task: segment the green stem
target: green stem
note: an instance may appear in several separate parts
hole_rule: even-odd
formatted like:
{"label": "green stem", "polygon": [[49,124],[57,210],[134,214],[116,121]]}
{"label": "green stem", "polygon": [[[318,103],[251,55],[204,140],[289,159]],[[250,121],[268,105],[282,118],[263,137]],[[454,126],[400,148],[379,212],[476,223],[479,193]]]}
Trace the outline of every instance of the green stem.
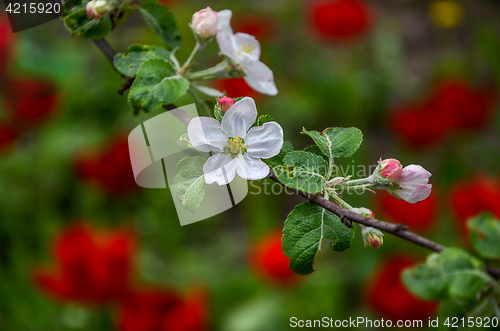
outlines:
{"label": "green stem", "polygon": [[205,115],[209,117],[212,117],[211,111],[204,101],[200,99],[198,95],[190,88],[188,89],[188,93],[192,96],[195,101],[196,104],[199,105],[200,111],[202,111],[204,114]]}
{"label": "green stem", "polygon": [[369,176],[369,177],[352,180],[349,180],[342,183],[343,186],[355,186],[369,184],[374,184],[374,180],[372,176]]}
{"label": "green stem", "polygon": [[201,45],[200,42],[196,42],[195,46],[193,50],[184,64],[180,70],[186,72],[195,56],[197,52],[201,49]]}
{"label": "green stem", "polygon": [[342,207],[346,209],[351,210],[354,208],[351,206],[337,195],[335,193],[331,195],[337,204]]}
{"label": "green stem", "polygon": [[367,189],[376,187],[378,185],[376,184],[364,184],[364,185],[346,186],[341,186],[340,185],[341,189],[345,189],[348,193],[352,192],[358,189],[363,189],[363,192]]}
{"label": "green stem", "polygon": [[211,68],[196,72],[191,73],[187,73],[185,76],[188,80],[193,81],[198,81],[211,80],[221,78],[231,78],[242,77],[246,74],[239,68],[234,66],[226,59],[225,59],[215,66]]}

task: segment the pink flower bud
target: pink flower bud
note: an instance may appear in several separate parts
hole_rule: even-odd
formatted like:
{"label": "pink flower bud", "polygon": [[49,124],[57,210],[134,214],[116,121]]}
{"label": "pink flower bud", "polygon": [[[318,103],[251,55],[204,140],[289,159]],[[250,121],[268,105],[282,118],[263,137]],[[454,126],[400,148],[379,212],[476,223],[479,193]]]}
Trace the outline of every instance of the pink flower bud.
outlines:
{"label": "pink flower bud", "polygon": [[93,0],[89,2],[88,1],[86,8],[86,10],[87,16],[95,19],[99,19],[105,15],[107,13],[108,9],[108,1],[106,0]]}
{"label": "pink flower bud", "polygon": [[212,10],[209,6],[205,9],[203,9],[195,13],[192,18],[191,27],[192,29],[200,38],[205,39],[215,36],[217,32],[217,27],[218,19],[217,12]]}
{"label": "pink flower bud", "polygon": [[226,111],[232,107],[235,103],[235,101],[231,98],[224,96],[219,101],[219,107],[222,112],[222,113],[226,113]]}
{"label": "pink flower bud", "polygon": [[362,237],[365,248],[372,248],[379,249],[383,244],[383,233],[377,229],[370,227],[363,227],[362,230]]}
{"label": "pink flower bud", "polygon": [[386,159],[380,162],[380,176],[394,182],[396,182],[401,178],[403,171],[403,167],[399,160],[390,158],[392,159]]}

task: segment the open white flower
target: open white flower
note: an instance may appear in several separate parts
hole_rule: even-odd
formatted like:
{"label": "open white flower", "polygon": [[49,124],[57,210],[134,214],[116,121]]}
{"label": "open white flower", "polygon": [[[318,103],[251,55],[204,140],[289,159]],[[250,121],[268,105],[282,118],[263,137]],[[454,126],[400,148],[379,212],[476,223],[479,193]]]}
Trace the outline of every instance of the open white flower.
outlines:
{"label": "open white flower", "polygon": [[431,191],[432,185],[428,183],[431,173],[419,165],[409,165],[403,168],[401,177],[397,180],[396,185],[398,188],[389,190],[389,192],[395,196],[404,200],[410,203],[415,203],[426,199],[430,195]]}
{"label": "open white flower", "polygon": [[245,74],[244,78],[248,85],[261,94],[274,95],[278,93],[274,80],[273,72],[263,63],[259,61],[261,51],[259,43],[254,36],[243,33],[233,33],[230,23],[232,12],[229,10],[223,10],[218,13],[218,25],[217,40],[221,53],[231,59],[235,62],[241,65],[242,69]]}
{"label": "open white flower", "polygon": [[283,143],[283,132],[281,126],[275,122],[268,122],[262,125],[251,128],[257,117],[257,111],[253,98],[246,97],[235,103],[225,114],[221,123],[214,118],[206,117],[197,117],[192,119],[188,126],[188,133],[191,144],[196,149],[203,152],[210,152],[214,153],[203,166],[203,170],[206,184],[211,184],[215,182],[220,185],[225,185],[233,180],[236,173],[242,178],[248,180],[255,180],[265,178],[269,172],[269,167],[260,158],[266,159],[277,155],[281,150]]}

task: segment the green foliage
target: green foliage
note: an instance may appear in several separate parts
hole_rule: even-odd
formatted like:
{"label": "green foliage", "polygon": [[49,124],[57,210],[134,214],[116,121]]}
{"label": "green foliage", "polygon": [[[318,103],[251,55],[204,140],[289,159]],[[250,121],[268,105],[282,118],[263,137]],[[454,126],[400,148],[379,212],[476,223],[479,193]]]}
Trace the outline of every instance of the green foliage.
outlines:
{"label": "green foliage", "polygon": [[314,193],[321,192],[325,186],[325,177],[328,169],[328,165],[323,158],[308,152],[302,151],[294,151],[287,153],[283,160],[284,165],[276,166],[273,168],[279,180],[288,187],[298,189],[308,193]]}
{"label": "green foliage", "polygon": [[141,45],[135,45],[128,46],[127,52],[121,53],[116,54],[113,63],[116,69],[121,73],[126,76],[130,77],[134,77],[137,73],[141,65],[146,61],[150,59],[161,59],[169,61],[170,56],[170,52],[169,52],[163,48],[155,46]]}
{"label": "green foliage", "polygon": [[491,215],[487,214],[482,214],[479,216],[469,220],[467,224],[470,230],[470,240],[475,250],[483,257],[487,259],[493,259],[497,260],[500,259],[500,221],[496,219]]}
{"label": "green foliage", "polygon": [[271,116],[266,114],[267,115],[262,115],[258,117],[257,122],[257,126],[261,126],[265,123],[274,121],[274,120]]}
{"label": "green foliage", "polygon": [[218,100],[217,98],[214,107],[214,117],[220,122],[222,122],[223,114],[221,110],[219,109],[218,102],[219,98]]}
{"label": "green foliage", "polygon": [[187,157],[180,160],[177,165],[179,172],[174,179],[174,190],[176,197],[187,210],[193,213],[195,213],[199,207],[205,194],[204,183],[205,185],[203,170],[203,166],[206,161],[204,157],[198,156]]}
{"label": "green foliage", "polygon": [[418,265],[411,269],[407,270],[403,273],[403,280],[405,284],[415,295],[428,300],[445,300],[450,299],[461,303],[465,308],[476,303],[478,293],[487,289],[489,285],[489,277],[485,272],[481,262],[466,252],[458,248],[449,248],[439,253],[434,253],[429,256],[425,264]]}
{"label": "green foliage", "polygon": [[176,23],[175,18],[170,10],[164,6],[158,3],[150,2],[152,3],[147,3],[138,8],[148,26],[152,29],[161,40],[171,47],[176,47],[181,45],[181,36]]}
{"label": "green foliage", "polygon": [[64,18],[64,23],[66,27],[70,32],[72,36],[80,35],[84,36],[88,38],[95,38],[93,39],[104,38],[110,32],[112,28],[112,24],[111,20],[108,15],[106,15],[99,19],[92,19],[87,16],[85,7],[84,7],[76,11],[72,12]]}
{"label": "green foliage", "polygon": [[186,78],[177,75],[175,70],[169,62],[161,59],[151,59],[146,61],[142,64],[132,85],[128,97],[129,103],[135,114],[142,110],[147,113],[158,110],[162,105],[172,103],[185,94],[189,86],[189,82]]}
{"label": "green foliage", "polygon": [[343,251],[349,248],[354,236],[354,230],[347,227],[341,222],[340,218],[321,207],[308,201],[299,205],[288,215],[283,232],[282,244],[285,255],[290,258],[290,268],[297,274],[305,275],[314,272],[314,265],[316,257],[321,247],[323,239],[329,239],[336,244],[331,246],[334,251]]}
{"label": "green foliage", "polygon": [[307,131],[304,127],[302,133],[306,134],[313,139],[323,154],[330,158],[335,157],[347,157],[352,156],[361,145],[363,138],[362,132],[356,128],[353,127],[349,128],[328,128],[321,132],[313,131]]}
{"label": "green foliage", "polygon": [[288,141],[284,141],[284,143],[281,149],[279,154],[275,156],[268,159],[264,159],[261,161],[265,162],[268,166],[272,168],[276,166],[282,165],[284,164],[283,160],[286,155],[290,152],[293,151],[293,147],[291,143]]}

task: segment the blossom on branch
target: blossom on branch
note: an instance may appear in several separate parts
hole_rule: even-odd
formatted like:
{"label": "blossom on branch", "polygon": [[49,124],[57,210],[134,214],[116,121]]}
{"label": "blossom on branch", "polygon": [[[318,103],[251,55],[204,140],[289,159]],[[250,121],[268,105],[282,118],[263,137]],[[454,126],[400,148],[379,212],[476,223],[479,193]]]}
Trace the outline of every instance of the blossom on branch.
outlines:
{"label": "blossom on branch", "polygon": [[242,67],[242,69],[245,74],[244,79],[253,89],[260,93],[270,95],[276,95],[278,92],[274,80],[273,72],[263,63],[259,61],[261,51],[260,44],[255,37],[244,33],[233,33],[230,23],[232,12],[229,10],[223,10],[218,13],[218,23],[217,40],[221,53]]}
{"label": "blossom on branch", "polygon": [[108,1],[106,0],[93,0],[89,2],[88,1],[86,8],[86,12],[88,17],[95,19],[99,19],[101,18],[107,13],[108,9]]}
{"label": "blossom on branch", "polygon": [[261,126],[251,127],[257,119],[257,112],[254,100],[246,97],[235,103],[225,114],[221,123],[216,119],[208,117],[196,117],[191,120],[187,129],[190,141],[193,147],[200,151],[214,153],[203,166],[203,170],[206,184],[211,184],[215,182],[220,185],[225,185],[232,181],[237,173],[242,178],[248,180],[255,180],[265,178],[269,172],[269,166],[260,160],[270,158],[280,153],[283,143],[283,130],[277,122],[267,122]]}
{"label": "blossom on branch", "polygon": [[207,9],[203,9],[193,14],[192,21],[190,25],[193,32],[197,34],[201,39],[207,39],[216,35],[217,31],[218,16],[216,11],[214,11],[209,7],[205,8]]}

